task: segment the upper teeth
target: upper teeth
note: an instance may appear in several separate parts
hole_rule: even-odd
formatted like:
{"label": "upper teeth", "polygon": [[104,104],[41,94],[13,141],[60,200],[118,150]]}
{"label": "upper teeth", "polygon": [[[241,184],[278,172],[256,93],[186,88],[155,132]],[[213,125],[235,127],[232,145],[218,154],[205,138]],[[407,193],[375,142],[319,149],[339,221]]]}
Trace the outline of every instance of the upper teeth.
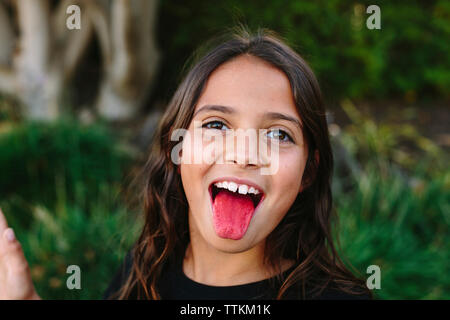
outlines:
{"label": "upper teeth", "polygon": [[221,188],[227,189],[232,192],[236,192],[237,191],[241,194],[245,194],[249,193],[254,194],[259,194],[259,190],[258,190],[253,187],[249,186],[245,184],[238,184],[234,182],[222,181],[224,182],[218,182],[214,184],[216,187]]}

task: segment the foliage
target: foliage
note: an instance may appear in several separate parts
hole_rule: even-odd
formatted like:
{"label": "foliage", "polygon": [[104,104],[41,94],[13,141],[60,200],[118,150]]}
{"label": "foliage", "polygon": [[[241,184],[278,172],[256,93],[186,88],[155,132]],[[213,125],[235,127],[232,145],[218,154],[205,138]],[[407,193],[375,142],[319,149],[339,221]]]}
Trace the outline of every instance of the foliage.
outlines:
{"label": "foliage", "polygon": [[[340,221],[338,237],[341,243],[341,251],[363,276],[367,277],[366,270],[368,266],[374,264],[381,268],[381,290],[373,290],[376,297],[384,299],[450,299],[450,279],[447,274],[450,261],[450,235],[448,231],[450,226],[450,170],[446,165],[449,157],[431,141],[422,136],[410,126],[397,125],[390,123],[377,124],[370,115],[364,115],[348,100],[342,104],[352,121],[335,139],[343,144],[350,155],[360,165],[356,169],[340,172],[336,177],[334,198]],[[411,147],[410,151],[402,150],[405,144]]]}
{"label": "foliage", "polygon": [[[449,97],[450,79],[450,47],[448,39],[450,35],[450,3],[444,0],[422,1],[360,1],[356,2],[341,0],[299,1],[295,0],[257,1],[245,1],[229,0],[212,3],[204,0],[195,0],[187,2],[175,1],[162,1],[159,22],[159,42],[164,54],[160,84],[163,94],[170,95],[168,88],[174,88],[179,78],[179,71],[189,54],[206,40],[241,22],[248,25],[253,31],[260,26],[274,30],[284,37],[312,66],[329,98],[374,98],[401,97],[409,101],[426,98]],[[381,30],[370,30],[366,28],[367,6],[377,4],[381,10]]]}
{"label": "foliage", "polygon": [[[66,207],[50,212],[45,207],[37,206],[32,207],[33,222],[28,230],[18,229],[17,233],[31,267],[32,277],[38,292],[43,299],[97,299],[101,298],[121,262],[135,239],[135,235],[140,232],[141,224],[136,215],[126,211],[124,207],[119,205],[113,210],[101,199],[90,199],[92,208],[88,211],[84,211],[77,207]],[[67,266],[76,265],[80,267],[81,273],[81,290],[67,290],[66,281],[70,275],[66,273]]]}
{"label": "foliage", "polygon": [[112,135],[108,134],[105,127],[101,125],[84,126],[71,120],[63,120],[53,124],[46,124],[34,122],[22,123],[3,122],[3,133],[0,137],[0,168],[2,168],[2,178],[0,182],[0,190],[1,200],[8,200],[15,210],[23,210],[22,202],[31,203],[38,202],[53,210],[58,204],[57,198],[63,203],[76,204],[82,207],[87,205],[86,201],[102,192],[101,188],[114,183],[118,184],[125,168],[131,161],[130,155],[118,148]]}
{"label": "foliage", "polygon": [[[361,163],[370,163],[376,165],[379,170],[384,171],[387,164],[393,163],[399,168],[410,171],[424,171],[431,175],[439,175],[442,170],[446,169],[446,159],[445,152],[434,142],[430,139],[422,135],[412,123],[392,122],[387,121],[378,123],[374,120],[374,116],[366,115],[353,104],[350,100],[347,99],[342,101],[341,105],[351,122],[345,129],[340,139],[348,151]],[[398,119],[403,119],[409,110],[404,108],[400,108],[395,112]]]}
{"label": "foliage", "polygon": [[336,198],[341,221],[340,238],[343,252],[360,273],[367,277],[366,270],[369,265],[378,265],[381,270],[381,290],[374,290],[375,296],[382,299],[450,299],[450,278],[447,274],[450,257],[450,237],[448,233],[450,222],[450,195],[449,191],[450,173],[434,181],[423,181],[421,185],[412,187],[405,182],[403,177],[394,174],[388,178],[381,178],[376,170],[371,170],[359,177],[356,190],[348,194],[339,194]]}
{"label": "foliage", "polygon": [[[0,204],[23,247],[31,268],[32,276],[40,296],[49,299],[87,299],[100,298],[138,231],[140,224],[136,214],[125,206],[123,187],[126,183],[126,174],[134,157],[120,147],[120,142],[103,124],[83,125],[72,120],[63,120],[54,124],[0,122],[0,168],[2,175],[0,182]],[[82,290],[68,290],[65,282],[68,276],[65,269],[72,264],[77,265],[81,268]]]}

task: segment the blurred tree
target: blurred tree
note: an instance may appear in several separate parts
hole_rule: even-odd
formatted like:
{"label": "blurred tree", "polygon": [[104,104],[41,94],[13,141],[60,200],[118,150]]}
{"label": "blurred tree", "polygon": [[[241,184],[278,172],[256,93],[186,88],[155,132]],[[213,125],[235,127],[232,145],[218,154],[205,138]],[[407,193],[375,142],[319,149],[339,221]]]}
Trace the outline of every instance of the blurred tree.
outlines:
{"label": "blurred tree", "polygon": [[[18,98],[24,106],[25,115],[32,119],[52,120],[57,118],[60,113],[61,95],[82,60],[83,55],[95,34],[100,45],[102,65],[102,75],[96,99],[92,102],[100,115],[108,119],[115,120],[127,119],[135,115],[145,98],[154,76],[159,58],[159,52],[156,46],[154,29],[157,6],[157,0],[76,0],[55,2],[47,0],[18,0],[12,1],[0,0],[0,41],[2,45],[0,51],[0,92]],[[66,13],[67,7],[75,4],[81,8],[81,29],[68,30],[65,20],[71,16]],[[14,51],[14,40],[18,43]],[[15,33],[14,26],[18,29]]]}

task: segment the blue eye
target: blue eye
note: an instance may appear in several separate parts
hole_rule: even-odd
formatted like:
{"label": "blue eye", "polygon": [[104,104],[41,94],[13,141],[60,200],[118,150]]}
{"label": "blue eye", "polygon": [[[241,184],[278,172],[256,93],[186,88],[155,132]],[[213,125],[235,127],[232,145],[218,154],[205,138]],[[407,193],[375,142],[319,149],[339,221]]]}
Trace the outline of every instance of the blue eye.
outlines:
{"label": "blue eye", "polygon": [[270,138],[279,140],[283,142],[293,142],[292,138],[284,131],[279,129],[274,129],[276,130],[272,130],[267,133],[267,136]]}
{"label": "blue eye", "polygon": [[225,130],[229,128],[222,122],[217,120],[213,120],[215,121],[211,121],[202,125],[202,128],[214,129],[221,130]]}

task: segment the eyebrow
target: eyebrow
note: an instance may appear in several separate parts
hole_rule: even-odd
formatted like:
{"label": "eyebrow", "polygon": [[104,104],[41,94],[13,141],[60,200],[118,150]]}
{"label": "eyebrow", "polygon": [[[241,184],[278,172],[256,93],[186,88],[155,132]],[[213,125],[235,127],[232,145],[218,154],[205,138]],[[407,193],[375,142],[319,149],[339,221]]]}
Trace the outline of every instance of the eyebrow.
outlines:
{"label": "eyebrow", "polygon": [[[199,109],[194,113],[193,117],[202,112],[213,111],[218,111],[223,113],[230,114],[236,113],[236,110],[233,108],[228,106],[218,105],[205,105]],[[293,123],[301,129],[302,129],[302,125],[300,121],[297,119],[289,115],[277,112],[268,112],[264,114],[264,117],[273,120],[284,120],[289,121]]]}
{"label": "eyebrow", "polygon": [[293,117],[282,113],[274,112],[269,112],[265,114],[265,118],[266,117],[273,120],[279,120],[277,119],[289,121],[293,123],[299,127],[301,129],[302,129],[302,125],[300,121],[297,119]]}
{"label": "eyebrow", "polygon": [[219,105],[205,105],[196,111],[193,116],[194,118],[198,113],[202,112],[211,111],[218,111],[220,112],[229,114],[236,113],[236,111],[231,107]]}

